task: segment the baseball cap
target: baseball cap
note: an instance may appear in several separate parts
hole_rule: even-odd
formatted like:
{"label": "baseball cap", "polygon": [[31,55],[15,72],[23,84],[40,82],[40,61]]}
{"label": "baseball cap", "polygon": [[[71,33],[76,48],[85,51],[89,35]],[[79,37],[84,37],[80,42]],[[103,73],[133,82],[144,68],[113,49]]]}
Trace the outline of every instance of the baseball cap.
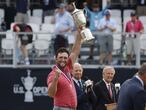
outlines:
{"label": "baseball cap", "polygon": [[111,11],[109,10],[105,10],[104,14],[105,16],[110,15],[111,15]]}
{"label": "baseball cap", "polygon": [[62,3],[58,5],[58,8],[64,8],[66,6],[64,5],[66,4]]}
{"label": "baseball cap", "polygon": [[130,16],[131,15],[132,16],[136,16],[136,13],[135,12],[131,12]]}

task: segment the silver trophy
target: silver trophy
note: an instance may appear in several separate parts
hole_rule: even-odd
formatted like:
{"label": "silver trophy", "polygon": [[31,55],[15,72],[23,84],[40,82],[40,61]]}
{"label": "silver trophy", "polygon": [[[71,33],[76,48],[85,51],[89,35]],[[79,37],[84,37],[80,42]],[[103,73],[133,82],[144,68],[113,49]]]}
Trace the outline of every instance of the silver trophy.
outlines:
{"label": "silver trophy", "polygon": [[73,10],[72,15],[74,20],[77,27],[78,28],[82,29],[81,32],[81,36],[83,40],[83,42],[87,42],[93,40],[94,38],[91,32],[87,27],[86,29],[86,18],[83,12],[83,11],[80,10],[76,8],[74,1],[72,4],[74,9]]}
{"label": "silver trophy", "polygon": [[27,77],[22,77],[21,80],[26,90],[27,90],[25,94],[25,100],[23,101],[28,102],[33,102],[33,94],[31,90],[32,90],[33,86],[34,85],[36,81],[36,77],[31,77],[30,74],[30,70],[27,70]]}

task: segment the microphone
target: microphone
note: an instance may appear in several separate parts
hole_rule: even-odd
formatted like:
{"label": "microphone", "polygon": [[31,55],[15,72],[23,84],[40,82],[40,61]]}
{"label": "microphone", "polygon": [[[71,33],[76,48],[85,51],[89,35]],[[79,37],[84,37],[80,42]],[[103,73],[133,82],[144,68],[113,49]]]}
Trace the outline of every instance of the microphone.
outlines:
{"label": "microphone", "polygon": [[93,81],[92,81],[86,76],[85,75],[84,80],[85,80],[84,85],[86,88],[85,92],[87,93],[94,90],[92,88],[93,84]]}
{"label": "microphone", "polygon": [[115,83],[115,87],[116,93],[117,95],[120,90],[120,83]]}

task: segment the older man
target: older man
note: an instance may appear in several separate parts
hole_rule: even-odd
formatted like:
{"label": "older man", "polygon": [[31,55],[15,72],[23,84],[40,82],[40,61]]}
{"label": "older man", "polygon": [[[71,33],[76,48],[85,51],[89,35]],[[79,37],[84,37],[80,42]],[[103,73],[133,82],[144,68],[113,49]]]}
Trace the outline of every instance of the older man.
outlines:
{"label": "older man", "polygon": [[95,84],[94,91],[96,95],[97,99],[96,108],[98,110],[106,110],[106,108],[105,104],[115,103],[116,101],[116,94],[114,85],[112,83],[113,78],[115,74],[115,69],[111,66],[105,66],[102,73],[103,79]]}
{"label": "older man", "polygon": [[95,110],[94,108],[96,100],[96,98],[95,94],[92,90],[92,88],[86,87],[85,82],[85,81],[81,79],[83,74],[83,68],[81,64],[77,63],[75,63],[73,67],[73,73],[72,71],[73,77],[73,78],[76,90],[77,96],[77,103],[78,101],[77,106],[77,110]]}

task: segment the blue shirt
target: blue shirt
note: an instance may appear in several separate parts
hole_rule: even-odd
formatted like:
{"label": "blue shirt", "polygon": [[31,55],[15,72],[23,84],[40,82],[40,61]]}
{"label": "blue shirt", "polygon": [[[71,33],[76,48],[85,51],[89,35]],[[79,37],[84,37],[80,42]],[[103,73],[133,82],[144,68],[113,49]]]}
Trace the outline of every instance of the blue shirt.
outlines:
{"label": "blue shirt", "polygon": [[[99,22],[98,28],[99,30],[104,28],[106,25],[113,28],[114,29],[116,29],[116,24],[115,20],[111,18],[108,20],[107,20],[104,18],[102,18]],[[102,30],[102,33],[108,35],[112,35],[113,33],[109,28],[105,28],[107,29]]]}
{"label": "blue shirt", "polygon": [[74,22],[72,17],[70,13],[66,11],[62,14],[58,13],[55,15],[55,22],[56,20],[55,27],[55,31],[58,35],[59,34],[61,30],[65,30],[71,28],[69,29],[73,29],[74,25]]}
{"label": "blue shirt", "polygon": [[84,8],[86,16],[89,18],[90,26],[89,27],[91,31],[97,31],[97,27],[100,20],[101,19],[102,19],[104,15],[104,11],[108,8],[106,8],[101,11],[90,11],[88,7],[87,6]]}

